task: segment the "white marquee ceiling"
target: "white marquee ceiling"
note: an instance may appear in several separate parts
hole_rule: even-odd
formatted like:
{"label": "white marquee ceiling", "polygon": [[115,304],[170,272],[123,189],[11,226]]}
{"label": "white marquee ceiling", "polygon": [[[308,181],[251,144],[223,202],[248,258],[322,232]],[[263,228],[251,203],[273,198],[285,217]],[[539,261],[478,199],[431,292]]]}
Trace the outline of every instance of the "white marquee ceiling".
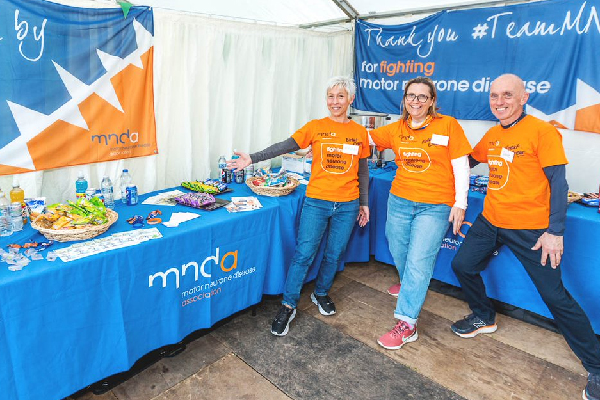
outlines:
{"label": "white marquee ceiling", "polygon": [[[216,17],[259,22],[272,24],[309,27],[316,25],[331,25],[336,22],[344,21],[356,16],[363,19],[376,18],[391,16],[417,14],[427,14],[446,9],[451,9],[495,5],[503,5],[528,0],[416,0],[267,0],[128,0],[136,5],[148,5],[157,8],[204,14]],[[105,2],[108,0],[96,0]]]}

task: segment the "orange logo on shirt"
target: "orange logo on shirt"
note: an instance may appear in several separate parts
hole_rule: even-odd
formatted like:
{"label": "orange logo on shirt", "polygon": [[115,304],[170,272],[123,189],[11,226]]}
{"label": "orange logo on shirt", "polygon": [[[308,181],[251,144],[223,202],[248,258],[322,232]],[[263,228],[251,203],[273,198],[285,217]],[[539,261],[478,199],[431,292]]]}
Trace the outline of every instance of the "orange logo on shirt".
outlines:
{"label": "orange logo on shirt", "polygon": [[506,160],[499,156],[488,155],[489,177],[488,190],[499,190],[503,188],[508,181],[510,170],[509,164]]}
{"label": "orange logo on shirt", "polygon": [[431,165],[431,159],[429,155],[426,150],[421,148],[399,147],[398,152],[399,157],[401,161],[402,167],[409,172],[417,173],[421,173],[426,171]]}
{"label": "orange logo on shirt", "polygon": [[343,153],[343,143],[321,143],[321,166],[324,171],[334,174],[342,174],[348,172],[353,163],[353,156],[350,154]]}

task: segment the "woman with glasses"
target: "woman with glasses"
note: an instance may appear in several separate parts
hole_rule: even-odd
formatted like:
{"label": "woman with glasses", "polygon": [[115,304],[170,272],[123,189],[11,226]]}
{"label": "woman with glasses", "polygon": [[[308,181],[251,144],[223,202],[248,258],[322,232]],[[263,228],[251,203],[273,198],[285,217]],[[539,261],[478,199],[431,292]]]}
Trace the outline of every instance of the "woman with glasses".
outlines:
{"label": "woman with glasses", "polygon": [[369,132],[379,150],[392,149],[395,154],[395,161],[398,167],[389,196],[385,231],[391,253],[401,282],[389,288],[387,292],[398,298],[394,316],[398,321],[393,329],[378,339],[380,345],[388,349],[399,349],[406,343],[417,340],[418,336],[416,328],[417,320],[425,299],[439,249],[451,222],[454,234],[457,234],[464,219],[469,185],[469,168],[468,155],[473,151],[462,128],[454,118],[437,113],[436,106],[437,96],[434,82],[428,78],[420,77],[410,80],[406,85],[403,99],[401,119],[394,123]]}

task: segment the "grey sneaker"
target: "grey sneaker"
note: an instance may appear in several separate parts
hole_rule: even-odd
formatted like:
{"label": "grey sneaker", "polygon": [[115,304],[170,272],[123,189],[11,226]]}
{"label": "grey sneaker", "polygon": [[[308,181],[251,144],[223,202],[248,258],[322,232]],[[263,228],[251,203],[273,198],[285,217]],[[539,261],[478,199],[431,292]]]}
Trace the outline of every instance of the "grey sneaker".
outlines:
{"label": "grey sneaker", "polygon": [[321,314],[327,316],[335,314],[336,312],[335,304],[328,295],[321,296],[317,295],[313,292],[311,295],[311,299],[313,303],[317,305]]}
{"label": "grey sneaker", "polygon": [[273,335],[280,336],[284,336],[288,333],[289,327],[290,322],[295,318],[296,309],[292,309],[282,305],[274,319],[272,323],[271,332]]}
{"label": "grey sneaker", "polygon": [[583,392],[583,400],[600,400],[600,374],[588,373],[588,379],[587,384]]}

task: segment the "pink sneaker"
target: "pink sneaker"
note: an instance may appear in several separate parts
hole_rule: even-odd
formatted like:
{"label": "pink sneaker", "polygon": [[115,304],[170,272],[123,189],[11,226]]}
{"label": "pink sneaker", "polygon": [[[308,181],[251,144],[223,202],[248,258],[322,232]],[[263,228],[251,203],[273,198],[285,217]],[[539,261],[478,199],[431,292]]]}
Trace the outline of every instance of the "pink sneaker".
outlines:
{"label": "pink sneaker", "polygon": [[419,338],[418,337],[416,327],[410,328],[407,322],[400,320],[392,330],[379,338],[378,343],[383,347],[387,349],[400,349],[404,344],[415,341]]}
{"label": "pink sneaker", "polygon": [[388,288],[387,292],[391,295],[395,297],[398,297],[400,291],[401,285],[402,284],[398,283]]}

